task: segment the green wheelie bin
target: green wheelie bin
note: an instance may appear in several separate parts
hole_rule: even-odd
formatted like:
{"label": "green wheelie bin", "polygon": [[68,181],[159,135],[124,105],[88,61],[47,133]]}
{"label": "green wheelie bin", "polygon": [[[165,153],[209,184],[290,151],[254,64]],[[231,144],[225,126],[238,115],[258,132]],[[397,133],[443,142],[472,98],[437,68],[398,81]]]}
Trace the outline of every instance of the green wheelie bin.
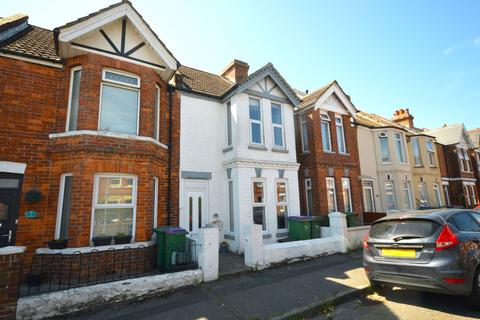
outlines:
{"label": "green wheelie bin", "polygon": [[175,228],[170,228],[164,231],[164,237],[165,237],[164,241],[163,262],[163,271],[167,272],[171,272],[173,268],[172,257],[174,252],[180,252],[182,253],[186,251],[186,236],[188,233],[185,229],[177,227],[173,227]]}
{"label": "green wheelie bin", "polygon": [[154,228],[153,232],[154,231],[156,235],[157,252],[156,259],[156,265],[159,270],[163,271],[165,267],[164,261],[165,243],[165,231],[176,227],[168,226],[163,226],[158,228]]}

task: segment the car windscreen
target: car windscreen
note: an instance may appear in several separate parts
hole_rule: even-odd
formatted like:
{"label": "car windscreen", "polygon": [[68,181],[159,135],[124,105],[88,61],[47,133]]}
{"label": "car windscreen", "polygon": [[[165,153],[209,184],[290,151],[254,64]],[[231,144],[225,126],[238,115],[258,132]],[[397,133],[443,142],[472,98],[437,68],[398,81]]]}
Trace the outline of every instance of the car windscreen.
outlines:
{"label": "car windscreen", "polygon": [[390,220],[374,223],[371,227],[369,235],[371,238],[382,239],[400,239],[427,238],[435,234],[436,231],[440,228],[440,224],[429,220],[407,220],[403,219],[401,220]]}

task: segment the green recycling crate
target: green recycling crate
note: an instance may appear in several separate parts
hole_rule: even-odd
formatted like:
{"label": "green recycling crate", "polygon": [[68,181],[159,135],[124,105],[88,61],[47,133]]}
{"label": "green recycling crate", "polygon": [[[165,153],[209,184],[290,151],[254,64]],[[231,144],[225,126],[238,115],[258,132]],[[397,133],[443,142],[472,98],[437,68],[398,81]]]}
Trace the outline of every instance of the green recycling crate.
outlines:
{"label": "green recycling crate", "polygon": [[288,218],[289,222],[289,239],[294,240],[305,240],[319,238],[321,237],[321,227],[322,225],[320,217],[314,216],[293,216]]}
{"label": "green recycling crate", "polygon": [[170,272],[173,270],[172,256],[174,252],[185,252],[186,246],[186,234],[189,233],[185,230],[177,227],[178,228],[170,228],[164,231],[165,241],[164,240],[163,261],[163,271]]}

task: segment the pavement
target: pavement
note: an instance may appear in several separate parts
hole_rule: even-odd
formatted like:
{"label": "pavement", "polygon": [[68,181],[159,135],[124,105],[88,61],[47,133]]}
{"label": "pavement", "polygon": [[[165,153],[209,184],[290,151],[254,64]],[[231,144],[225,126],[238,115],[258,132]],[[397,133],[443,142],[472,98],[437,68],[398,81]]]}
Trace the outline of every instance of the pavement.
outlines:
{"label": "pavement", "polygon": [[392,289],[387,289],[381,292],[358,297],[350,301],[340,305],[326,305],[323,309],[319,311],[317,316],[310,318],[310,320],[328,320],[332,319],[339,320],[409,320],[413,319],[418,320],[455,320],[480,319],[480,310],[476,310],[467,305],[464,297],[451,296],[438,294],[405,290],[398,288]]}
{"label": "pavement", "polygon": [[164,296],[150,298],[144,301],[107,305],[100,310],[86,312],[69,317],[69,319],[112,319],[119,320],[142,319],[173,319],[177,320],[188,319],[282,319],[291,318],[300,319],[314,310],[321,310],[323,306],[331,304],[332,299],[338,299],[355,296],[362,290],[368,287],[368,281],[363,270],[361,252],[357,251],[344,254],[340,254],[279,266],[261,271],[237,273],[229,276],[225,276],[219,280],[184,289]]}

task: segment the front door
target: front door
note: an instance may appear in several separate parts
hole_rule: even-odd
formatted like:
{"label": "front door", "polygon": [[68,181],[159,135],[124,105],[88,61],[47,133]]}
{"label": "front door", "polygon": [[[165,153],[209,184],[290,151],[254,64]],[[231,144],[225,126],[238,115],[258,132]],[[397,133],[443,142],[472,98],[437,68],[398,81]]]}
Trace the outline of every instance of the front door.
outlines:
{"label": "front door", "polygon": [[188,219],[188,231],[193,233],[198,232],[198,230],[202,228],[206,223],[205,200],[205,191],[187,191],[186,196],[186,212]]}
{"label": "front door", "polygon": [[21,190],[22,176],[13,174],[0,173],[0,247],[15,245],[16,225],[18,214],[19,199]]}

